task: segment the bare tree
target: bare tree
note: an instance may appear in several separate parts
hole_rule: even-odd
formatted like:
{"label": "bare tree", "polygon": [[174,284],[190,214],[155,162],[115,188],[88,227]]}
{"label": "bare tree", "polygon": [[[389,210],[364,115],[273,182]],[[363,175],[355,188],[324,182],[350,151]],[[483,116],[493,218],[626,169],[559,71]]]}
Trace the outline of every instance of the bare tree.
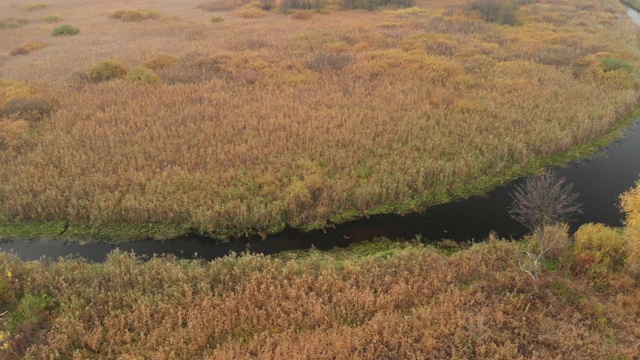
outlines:
{"label": "bare tree", "polygon": [[511,194],[513,202],[509,210],[511,217],[524,225],[533,233],[539,232],[540,236],[538,249],[529,249],[523,252],[525,256],[524,261],[520,257],[519,262],[519,267],[536,281],[540,278],[540,274],[545,262],[545,254],[554,244],[557,239],[546,239],[546,227],[560,223],[570,221],[572,216],[580,212],[582,204],[575,202],[579,194],[572,192],[573,184],[565,184],[566,178],[556,178],[555,173],[548,171],[538,177],[530,177],[525,180],[524,184],[517,186]]}

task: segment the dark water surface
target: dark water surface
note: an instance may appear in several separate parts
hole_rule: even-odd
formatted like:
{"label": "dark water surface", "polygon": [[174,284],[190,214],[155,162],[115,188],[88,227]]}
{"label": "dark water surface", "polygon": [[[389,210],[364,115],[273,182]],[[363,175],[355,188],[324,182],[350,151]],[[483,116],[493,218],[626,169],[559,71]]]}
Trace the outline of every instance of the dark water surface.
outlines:
{"label": "dark water surface", "polygon": [[[349,242],[371,240],[377,237],[412,239],[419,233],[424,239],[435,240],[445,238],[463,241],[474,239],[478,241],[485,239],[492,229],[504,237],[519,237],[525,233],[525,227],[510,219],[507,209],[512,201],[509,193],[524,180],[520,179],[509,184],[498,187],[484,196],[475,196],[462,200],[429,208],[426,213],[404,215],[383,215],[355,221],[329,229],[306,233],[293,229],[288,229],[263,241],[257,236],[231,240],[227,243],[217,244],[210,239],[192,236],[166,241],[148,240],[122,243],[117,245],[98,243],[82,245],[62,240],[39,241],[17,240],[0,242],[0,251],[12,251],[25,260],[33,260],[42,257],[55,258],[72,254],[81,256],[93,261],[104,261],[108,253],[117,248],[126,251],[132,251],[139,255],[172,254],[178,257],[211,259],[227,255],[231,251],[237,252],[248,251],[270,254],[286,250],[305,249],[313,247],[324,249],[347,246]],[[624,136],[589,159],[570,163],[564,168],[555,169],[559,177],[566,177],[567,181],[574,184],[574,190],[580,194],[579,201],[585,203],[582,214],[575,217],[572,228],[588,222],[598,222],[613,226],[620,226],[623,219],[618,207],[618,196],[633,186],[640,176],[640,118],[625,131]]]}

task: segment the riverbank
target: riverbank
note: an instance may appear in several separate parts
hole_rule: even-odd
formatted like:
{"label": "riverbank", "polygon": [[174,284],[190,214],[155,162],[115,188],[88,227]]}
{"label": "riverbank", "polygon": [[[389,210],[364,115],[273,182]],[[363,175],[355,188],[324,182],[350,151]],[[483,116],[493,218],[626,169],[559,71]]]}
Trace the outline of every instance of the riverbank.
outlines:
{"label": "riverbank", "polygon": [[640,12],[640,1],[638,0],[620,0],[624,5],[636,11],[636,12]]}
{"label": "riverbank", "polygon": [[40,359],[52,356],[102,359],[117,357],[232,359],[253,357],[276,358],[314,358],[318,356],[340,359],[362,358],[534,358],[638,358],[640,295],[637,279],[617,262],[618,248],[594,240],[592,247],[581,250],[558,247],[547,255],[549,268],[536,283],[516,265],[520,248],[513,242],[494,240],[451,254],[420,245],[388,243],[376,249],[370,247],[344,252],[311,252],[299,257],[292,253],[280,258],[255,255],[233,256],[210,262],[157,258],[145,261],[124,252],[112,253],[104,264],[89,264],[79,259],[23,263],[14,256],[0,253],[0,346],[0,357],[8,359]]}
{"label": "riverbank", "polygon": [[[150,225],[146,226],[128,225],[94,227],[86,225],[71,224],[65,229],[65,222],[49,222],[6,225],[0,225],[0,240],[44,240],[61,239],[82,244],[96,242],[115,244],[145,240],[170,240],[195,235],[199,238],[203,239],[208,237],[184,225]],[[335,218],[329,223],[320,224],[317,228],[307,227],[304,231],[311,231],[329,227],[334,227],[347,222],[371,216],[401,213],[405,214],[417,211],[450,201],[460,200],[469,196],[482,194],[497,186],[503,185],[519,177],[538,173],[551,167],[560,167],[569,162],[587,158],[619,139],[625,128],[640,115],[640,107],[636,107],[633,111],[619,121],[601,137],[581,146],[572,149],[566,153],[544,158],[536,159],[531,167],[516,169],[507,174],[487,180],[483,183],[456,194],[450,192],[442,196],[426,198],[399,206],[382,206],[372,212],[358,216],[342,216],[342,222]],[[229,237],[216,237],[209,237],[212,242],[229,241]],[[273,234],[263,234],[269,240]],[[417,207],[410,207],[417,202],[421,205]],[[382,210],[395,209],[390,213]],[[346,237],[354,236],[350,231]],[[358,241],[364,240],[358,237]],[[620,189],[621,192],[627,189]]]}

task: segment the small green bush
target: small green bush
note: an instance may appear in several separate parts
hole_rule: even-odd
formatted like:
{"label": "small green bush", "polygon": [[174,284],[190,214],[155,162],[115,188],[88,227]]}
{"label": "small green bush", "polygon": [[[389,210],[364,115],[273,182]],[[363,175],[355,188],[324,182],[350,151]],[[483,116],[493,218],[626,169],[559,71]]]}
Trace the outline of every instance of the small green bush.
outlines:
{"label": "small green bush", "polygon": [[632,65],[619,59],[615,58],[601,58],[600,61],[604,67],[604,71],[606,72],[610,71],[619,70],[631,71],[633,69]]}
{"label": "small green bush", "polygon": [[18,28],[28,23],[28,19],[9,17],[11,18],[0,19],[0,29],[13,29]]}
{"label": "small green bush", "polygon": [[34,325],[42,322],[51,306],[51,298],[46,295],[25,295],[20,301],[11,315],[7,322],[8,331],[12,331],[17,327],[23,325]]}
{"label": "small green bush", "polygon": [[112,18],[117,19],[128,22],[136,22],[151,19],[155,19],[160,17],[160,14],[156,11],[152,9],[137,9],[133,10],[121,10],[114,12],[111,16]]}
{"label": "small green bush", "polygon": [[101,82],[119,78],[123,78],[127,73],[127,69],[124,65],[117,61],[112,59],[108,59],[100,62],[93,67],[89,72],[89,77],[90,81],[95,82]]}
{"label": "small green bush", "polygon": [[131,82],[141,85],[151,85],[156,84],[161,82],[160,78],[153,70],[140,66],[134,68],[127,74],[126,79]]}
{"label": "small green bush", "polygon": [[30,12],[44,9],[50,6],[50,4],[46,3],[26,3],[19,8],[24,11],[28,11]]}
{"label": "small green bush", "polygon": [[224,17],[218,15],[211,17],[211,22],[214,23],[218,23],[223,22],[225,21]]}
{"label": "small green bush", "polygon": [[81,31],[76,27],[68,24],[60,26],[54,29],[52,33],[52,36],[72,36],[77,34]]}
{"label": "small green bush", "polygon": [[65,19],[61,16],[52,14],[53,15],[48,15],[43,17],[42,20],[43,22],[48,23],[56,23],[60,22]]}
{"label": "small green bush", "polygon": [[21,97],[12,99],[7,102],[2,110],[2,116],[6,117],[16,115],[27,120],[40,120],[45,117],[48,116],[57,109],[58,105],[57,101],[48,97],[42,96],[34,96],[32,97]]}

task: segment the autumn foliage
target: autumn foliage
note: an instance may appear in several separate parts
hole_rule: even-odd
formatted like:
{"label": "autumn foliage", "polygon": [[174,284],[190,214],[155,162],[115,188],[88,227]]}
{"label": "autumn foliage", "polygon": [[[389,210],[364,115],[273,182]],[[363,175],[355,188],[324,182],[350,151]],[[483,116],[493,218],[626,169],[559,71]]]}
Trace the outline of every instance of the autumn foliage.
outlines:
{"label": "autumn foliage", "polygon": [[79,358],[228,359],[251,358],[369,358],[503,358],[634,358],[640,355],[636,342],[639,337],[640,289],[636,280],[623,272],[610,272],[596,288],[590,276],[564,268],[543,274],[544,287],[535,292],[528,277],[515,266],[516,245],[500,241],[476,246],[449,256],[423,246],[389,245],[365,256],[313,252],[305,256],[266,257],[255,255],[223,258],[210,263],[156,258],[145,262],[127,253],[112,253],[104,265],[69,259],[52,262],[21,262],[14,256],[0,253],[0,312],[9,311],[0,318],[0,357],[6,359]]}
{"label": "autumn foliage", "polygon": [[621,196],[621,205],[626,214],[626,233],[629,244],[629,266],[640,275],[640,181],[636,186]]}

